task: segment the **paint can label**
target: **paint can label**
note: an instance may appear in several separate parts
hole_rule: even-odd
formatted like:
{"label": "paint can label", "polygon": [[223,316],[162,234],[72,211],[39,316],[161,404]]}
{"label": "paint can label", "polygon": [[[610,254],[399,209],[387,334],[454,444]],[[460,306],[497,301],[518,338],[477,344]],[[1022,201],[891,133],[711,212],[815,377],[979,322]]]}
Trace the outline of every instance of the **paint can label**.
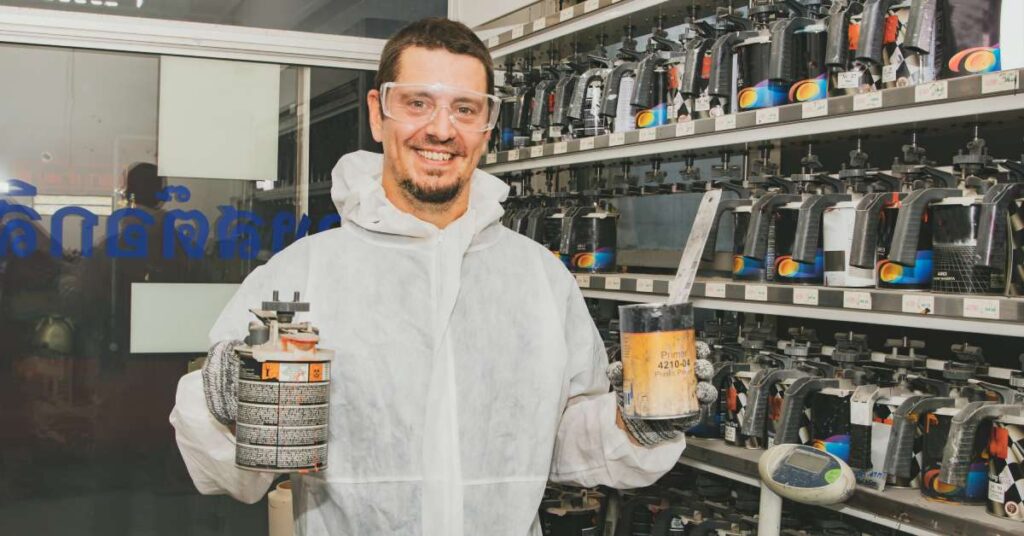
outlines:
{"label": "paint can label", "polygon": [[646,419],[666,419],[692,416],[700,412],[696,395],[695,352],[695,334],[693,329],[678,330],[641,333],[622,333],[622,345],[624,412],[627,417]]}

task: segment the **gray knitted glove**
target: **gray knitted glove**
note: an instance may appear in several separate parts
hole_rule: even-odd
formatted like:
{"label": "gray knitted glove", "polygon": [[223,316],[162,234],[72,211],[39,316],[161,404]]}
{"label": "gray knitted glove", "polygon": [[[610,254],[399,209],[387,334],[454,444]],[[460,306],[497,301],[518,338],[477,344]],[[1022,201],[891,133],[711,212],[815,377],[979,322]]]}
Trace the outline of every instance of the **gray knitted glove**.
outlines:
{"label": "gray knitted glove", "polygon": [[220,341],[210,348],[202,373],[204,392],[208,408],[212,415],[221,423],[227,425],[234,423],[237,415],[237,391],[239,371],[239,359],[234,350],[236,346],[241,345],[242,341]]}
{"label": "gray knitted glove", "polygon": [[[684,432],[699,423],[703,414],[709,411],[709,405],[718,398],[718,391],[707,380],[711,379],[714,372],[713,364],[707,360],[711,353],[709,346],[702,341],[696,341],[697,359],[695,364],[696,374],[699,381],[697,385],[697,396],[700,407],[700,414],[682,419],[647,420],[628,418],[623,414],[622,420],[628,432],[640,445],[651,447],[676,439]],[[615,361],[608,366],[606,373],[615,392],[620,413],[624,405],[622,367],[621,361]]]}

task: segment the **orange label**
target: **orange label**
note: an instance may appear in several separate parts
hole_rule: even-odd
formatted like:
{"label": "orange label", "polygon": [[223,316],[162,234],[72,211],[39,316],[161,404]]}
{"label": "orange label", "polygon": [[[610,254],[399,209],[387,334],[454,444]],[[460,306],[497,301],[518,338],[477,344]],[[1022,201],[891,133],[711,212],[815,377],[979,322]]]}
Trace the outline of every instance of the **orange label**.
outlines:
{"label": "orange label", "polygon": [[899,18],[895,15],[891,15],[886,18],[884,27],[883,44],[895,44],[897,41],[898,32],[900,23]]}
{"label": "orange label", "polygon": [[320,363],[313,363],[309,365],[309,381],[313,382],[317,382],[324,381],[324,365]]}
{"label": "orange label", "polygon": [[678,417],[695,413],[699,410],[696,394],[695,355],[695,335],[693,329],[644,333],[621,333],[622,345],[624,412],[627,416],[653,419]]}
{"label": "orange label", "polygon": [[848,40],[849,50],[857,50],[858,43],[860,34],[860,24],[851,23],[848,28]]}
{"label": "orange label", "polygon": [[999,426],[993,426],[991,432],[989,447],[990,454],[994,457],[1005,460],[1008,456],[1009,437],[1009,433],[1006,428]]}
{"label": "orange label", "polygon": [[279,363],[275,362],[265,362],[262,366],[262,379],[265,380],[271,379],[275,379],[279,378],[280,372]]}

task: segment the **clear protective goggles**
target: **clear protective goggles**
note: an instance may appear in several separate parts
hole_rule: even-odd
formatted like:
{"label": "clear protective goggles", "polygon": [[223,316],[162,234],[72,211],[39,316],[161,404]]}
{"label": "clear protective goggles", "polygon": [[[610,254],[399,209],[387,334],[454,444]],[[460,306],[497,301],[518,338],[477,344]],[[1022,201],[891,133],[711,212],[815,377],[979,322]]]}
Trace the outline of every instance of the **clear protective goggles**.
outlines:
{"label": "clear protective goggles", "polygon": [[387,82],[381,86],[380,91],[383,113],[387,117],[403,123],[420,126],[434,121],[440,109],[445,108],[448,112],[448,119],[455,128],[465,131],[482,132],[490,130],[495,126],[500,110],[500,99],[496,96],[439,84],[418,84]]}

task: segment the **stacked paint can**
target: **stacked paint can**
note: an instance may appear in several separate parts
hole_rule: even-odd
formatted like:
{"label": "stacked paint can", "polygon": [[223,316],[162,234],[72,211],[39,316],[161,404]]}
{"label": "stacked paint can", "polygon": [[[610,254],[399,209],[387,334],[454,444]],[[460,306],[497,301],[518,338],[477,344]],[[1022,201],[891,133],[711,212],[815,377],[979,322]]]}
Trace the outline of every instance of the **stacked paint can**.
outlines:
{"label": "stacked paint can", "polygon": [[989,461],[987,504],[987,511],[995,516],[1024,521],[1024,417],[1016,416],[1003,416],[993,422],[989,447],[990,456]]}
{"label": "stacked paint can", "polygon": [[319,339],[315,329],[307,322],[293,323],[295,313],[309,310],[309,303],[300,302],[297,292],[292,302],[280,302],[276,291],[272,302],[263,302],[263,310],[253,312],[260,319],[250,324],[247,344],[237,349],[240,359],[236,432],[236,465],[244,469],[283,473],[290,472],[314,472],[326,469],[330,384],[330,365],[334,352],[316,347]]}
{"label": "stacked paint can", "polygon": [[691,303],[676,304],[634,304],[619,307],[621,346],[623,370],[624,417],[650,420],[685,418],[698,415],[700,410],[697,397],[696,351],[693,308]]}

